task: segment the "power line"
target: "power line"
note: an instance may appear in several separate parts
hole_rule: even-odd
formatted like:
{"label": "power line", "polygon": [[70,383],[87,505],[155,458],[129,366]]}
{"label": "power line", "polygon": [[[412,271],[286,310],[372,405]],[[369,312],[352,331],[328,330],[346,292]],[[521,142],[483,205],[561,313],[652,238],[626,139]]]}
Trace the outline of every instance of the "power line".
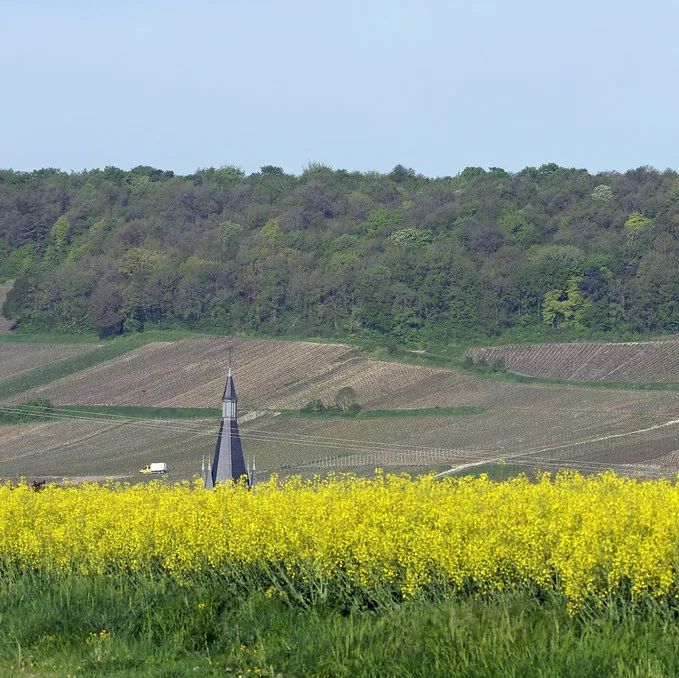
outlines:
{"label": "power line", "polygon": [[[434,455],[445,458],[456,456],[466,456],[477,455],[483,451],[477,448],[470,450],[426,447],[422,446],[379,443],[372,441],[356,441],[352,439],[342,439],[319,436],[309,436],[256,429],[244,434],[245,438],[265,442],[276,442],[317,447],[330,447],[340,448],[348,454],[339,455],[343,457],[353,452],[359,452],[379,454],[392,453],[402,450],[407,454],[417,454],[421,456]],[[28,413],[48,419],[58,418],[64,420],[91,421],[124,425],[143,426],[151,429],[184,433],[194,433],[201,436],[214,436],[214,429],[208,430],[202,425],[199,429],[193,425],[181,425],[177,419],[174,425],[163,424],[159,422],[133,418],[126,418],[122,415],[107,415],[99,417],[88,411],[81,411],[86,417],[73,416],[62,411],[50,414],[38,413],[32,407],[12,406],[10,407],[0,407],[4,411]],[[606,437],[570,443],[559,446],[543,448],[515,453],[519,455],[534,454],[599,441]],[[627,433],[632,436],[636,431]],[[313,460],[306,464],[314,464]],[[625,434],[615,434],[619,437]],[[492,450],[485,450],[486,454]]]}
{"label": "power line", "polygon": [[[328,467],[331,461],[350,458],[360,455],[381,460],[381,463],[389,463],[390,460],[383,459],[385,455],[396,456],[401,460],[405,457],[413,463],[421,463],[449,460],[455,455],[463,455],[467,458],[478,451],[449,450],[442,448],[437,448],[433,450],[429,448],[423,450],[416,447],[395,450],[388,444],[369,443],[365,445],[350,444],[318,440],[308,441],[288,438],[285,434],[267,431],[267,435],[246,435],[246,439],[263,442],[281,442],[290,444],[297,447],[301,446],[339,450],[340,453],[330,457],[325,456],[305,461],[302,466],[314,467],[320,464],[324,467]],[[153,430],[170,431],[174,433],[192,433],[199,436],[214,436],[214,431],[192,431],[177,427],[159,426],[153,425]],[[96,419],[91,417],[82,418],[65,415],[59,415],[62,420],[69,421],[94,421],[98,423]],[[117,428],[123,429],[126,422],[116,422],[112,424]],[[281,471],[293,464],[283,464],[274,468]],[[51,449],[62,449],[72,444],[68,442]],[[42,412],[43,417],[49,419],[49,415]],[[111,424],[107,419],[102,423]],[[13,408],[14,412],[19,408]]]}
{"label": "power line", "polygon": [[[393,450],[400,449],[407,451],[419,450],[425,452],[456,454],[468,454],[471,450],[459,448],[449,448],[393,443],[379,443],[375,441],[351,439],[273,431],[265,429],[243,429],[242,436],[249,439],[283,441],[297,444],[341,447],[347,449]],[[127,418],[122,415],[106,415],[102,418],[88,411],[58,410],[52,413],[46,413],[36,406],[14,406],[6,407],[0,406],[0,410],[50,419],[81,421],[91,421],[124,425],[142,426],[150,429],[187,432],[194,432],[198,435],[214,435],[215,427],[208,430],[206,426],[197,427],[193,424],[184,424],[179,420],[172,420],[173,424],[163,423],[159,420],[150,420],[139,418]],[[494,450],[484,449],[487,453]],[[81,416],[75,412],[79,412],[85,416]]]}
{"label": "power line", "polygon": [[[555,460],[551,459],[536,459],[535,455],[614,438],[621,437],[676,424],[677,420],[635,431],[573,442],[557,446],[519,452],[510,455],[479,459],[477,455],[500,450],[477,449],[467,450],[408,445],[280,432],[258,429],[243,432],[244,438],[255,441],[340,450],[340,454],[329,457],[318,457],[296,465],[284,464],[273,469],[261,469],[267,472],[280,470],[310,469],[320,467],[329,468],[341,461],[353,463],[344,465],[353,467],[369,465],[364,459],[355,459],[360,455],[376,459],[385,455],[392,455],[390,460],[381,459],[381,463],[391,465],[398,460],[401,464],[442,462],[457,457],[466,457],[469,467],[502,461],[510,465],[522,465],[546,468],[563,467],[567,464],[585,470],[601,470],[615,467],[638,473],[646,472],[660,475],[659,467],[640,464],[621,464],[613,465],[580,459]],[[123,429],[128,426],[139,426],[152,431],[199,436],[215,436],[216,426],[197,426],[193,423],[182,424],[180,420],[172,420],[172,424],[155,420],[82,410],[64,409],[49,413],[40,410],[39,406],[17,405],[13,406],[0,406],[0,411],[15,414],[26,414],[48,420],[93,422],[111,425],[113,429]],[[77,440],[63,443],[49,450],[54,451],[83,442]],[[99,433],[93,433],[88,437],[94,437]],[[111,457],[102,460],[112,460],[117,457]]]}

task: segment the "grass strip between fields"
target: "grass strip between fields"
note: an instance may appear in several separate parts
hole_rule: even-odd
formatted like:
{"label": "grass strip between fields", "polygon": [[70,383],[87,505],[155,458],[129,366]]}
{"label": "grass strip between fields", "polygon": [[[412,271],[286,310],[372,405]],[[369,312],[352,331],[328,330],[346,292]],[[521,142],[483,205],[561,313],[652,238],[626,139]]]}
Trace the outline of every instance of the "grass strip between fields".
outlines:
{"label": "grass strip between fields", "polygon": [[[29,421],[43,421],[53,417],[57,420],[70,416],[80,419],[90,419],[100,420],[106,417],[117,419],[162,420],[203,419],[220,419],[222,408],[145,407],[141,406],[105,405],[61,405],[51,406],[49,416],[38,412],[34,417],[30,417],[29,406],[19,404],[3,406],[10,415],[13,409],[26,414]],[[366,420],[390,418],[475,415],[484,412],[486,407],[440,407],[416,409],[366,410],[353,414],[344,414],[337,412],[310,413],[297,410],[261,410],[265,412],[275,413],[284,418],[307,418],[327,420],[333,419]],[[0,420],[0,425],[15,423],[10,420],[4,421]]]}
{"label": "grass strip between fields", "polygon": [[473,368],[465,369],[458,367],[458,369],[476,377],[487,378],[524,384],[543,384],[608,390],[651,391],[679,391],[679,382],[627,382],[603,381],[571,380],[525,375],[510,371],[493,373]]}
{"label": "grass strip between fields", "polygon": [[69,405],[65,406],[56,406],[52,409],[56,415],[76,415],[85,419],[90,415],[97,420],[103,416],[122,417],[133,419],[153,420],[194,419],[213,419],[221,417],[221,408],[190,408],[168,407],[114,406],[100,405]]}
{"label": "grass strip between fields", "polygon": [[39,344],[60,345],[64,344],[71,345],[84,345],[89,344],[94,345],[99,344],[103,341],[95,334],[75,334],[53,333],[26,333],[18,332],[4,333],[0,333],[0,343],[17,344]]}
{"label": "grass strip between fields", "polygon": [[419,408],[361,410],[355,413],[344,413],[332,410],[328,411],[312,412],[297,410],[280,410],[280,415],[285,418],[335,419],[374,419],[441,416],[460,416],[481,414],[486,411],[487,407],[477,406],[461,406],[459,407],[441,407]]}

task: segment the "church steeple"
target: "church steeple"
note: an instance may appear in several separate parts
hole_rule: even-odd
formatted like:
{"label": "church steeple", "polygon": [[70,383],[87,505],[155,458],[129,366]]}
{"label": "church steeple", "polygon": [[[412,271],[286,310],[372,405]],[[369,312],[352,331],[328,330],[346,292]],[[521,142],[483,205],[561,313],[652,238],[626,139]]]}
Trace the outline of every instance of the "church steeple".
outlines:
{"label": "church steeple", "polygon": [[226,382],[222,398],[223,408],[223,418],[237,418],[237,403],[238,399],[232,374],[231,369],[229,368]]}
{"label": "church steeple", "polygon": [[237,405],[238,399],[230,367],[229,369],[222,399],[222,418],[218,435],[214,458],[211,468],[206,474],[205,488],[211,489],[215,484],[232,480],[236,482],[240,481],[243,476],[248,476],[244,458],[237,419]]}

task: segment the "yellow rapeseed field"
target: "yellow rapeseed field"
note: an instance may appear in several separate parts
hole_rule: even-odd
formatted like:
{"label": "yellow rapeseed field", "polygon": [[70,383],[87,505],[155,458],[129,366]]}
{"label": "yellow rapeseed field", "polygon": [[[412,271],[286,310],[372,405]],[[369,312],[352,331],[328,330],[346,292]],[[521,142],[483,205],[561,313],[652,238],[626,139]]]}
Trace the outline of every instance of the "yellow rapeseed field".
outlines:
{"label": "yellow rapeseed field", "polygon": [[365,589],[387,585],[404,597],[414,597],[428,586],[441,584],[451,593],[468,590],[490,592],[524,585],[563,591],[572,610],[585,602],[621,592],[666,598],[679,596],[679,487],[667,481],[636,481],[609,474],[593,477],[563,474],[531,482],[523,477],[495,484],[486,478],[445,479],[380,476],[374,479],[342,478],[304,482],[298,479],[258,485],[253,493],[242,487],[224,486],[210,492],[188,484],[166,486],[162,484],[50,487],[38,493],[25,486],[0,486],[0,560],[26,568],[52,568],[89,574],[162,568],[182,582],[207,569],[282,571],[286,577],[331,582],[336,576]]}

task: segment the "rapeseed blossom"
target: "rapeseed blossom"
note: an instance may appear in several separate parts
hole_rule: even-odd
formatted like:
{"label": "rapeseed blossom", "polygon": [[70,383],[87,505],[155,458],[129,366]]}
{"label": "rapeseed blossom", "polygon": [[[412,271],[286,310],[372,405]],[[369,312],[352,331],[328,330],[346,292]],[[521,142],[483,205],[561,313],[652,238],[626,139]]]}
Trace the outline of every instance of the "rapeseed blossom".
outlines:
{"label": "rapeseed blossom", "polygon": [[[532,482],[524,477],[496,483],[483,476],[437,480],[432,477],[378,476],[373,479],[339,477],[308,482],[295,477],[281,484],[274,479],[250,492],[243,486],[223,485],[211,492],[187,483],[179,484],[50,486],[38,493],[25,486],[0,485],[0,560],[26,568],[49,568],[69,572],[100,574],[160,568],[183,582],[198,573],[251,568],[326,584],[339,576],[365,590],[386,585],[407,599],[438,583],[452,594],[468,590],[484,593],[525,586],[564,592],[570,608],[620,592],[664,598],[679,596],[679,487],[667,481],[635,481],[610,473],[588,477],[566,473]],[[270,577],[260,583],[267,596],[277,593]]]}

